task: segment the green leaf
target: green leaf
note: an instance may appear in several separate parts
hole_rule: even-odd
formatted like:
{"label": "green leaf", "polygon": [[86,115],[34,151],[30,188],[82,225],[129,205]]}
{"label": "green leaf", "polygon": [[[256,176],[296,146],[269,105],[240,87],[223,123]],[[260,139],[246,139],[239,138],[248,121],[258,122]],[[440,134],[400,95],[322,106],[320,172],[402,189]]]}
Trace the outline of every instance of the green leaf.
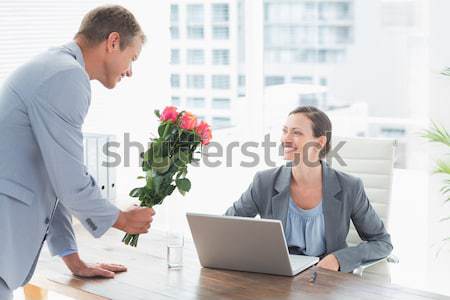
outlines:
{"label": "green leaf", "polygon": [[450,186],[443,186],[440,190],[440,191],[442,194],[446,194],[450,192]]}
{"label": "green leaf", "polygon": [[150,151],[151,149],[151,154],[149,154],[149,157],[152,157],[152,160],[157,157],[161,157],[162,155],[162,145],[160,140],[153,142],[151,147],[152,148],[148,150]]}
{"label": "green leaf", "polygon": [[442,222],[449,221],[450,219],[450,217],[446,217],[441,219],[440,218],[440,222]]}
{"label": "green leaf", "polygon": [[145,172],[149,170],[150,170],[150,168],[148,164],[144,162],[143,161],[142,168],[144,172]]}
{"label": "green leaf", "polygon": [[181,178],[176,180],[176,185],[181,194],[183,195],[191,189],[191,183],[189,179],[185,178]]}
{"label": "green leaf", "polygon": [[152,165],[152,170],[161,175],[167,172],[171,166],[171,159],[167,156],[163,157],[160,157],[156,158],[155,157]]}
{"label": "green leaf", "polygon": [[437,166],[436,169],[434,171],[435,173],[448,174],[450,175],[450,162],[445,161],[441,160],[439,160],[436,162]]}
{"label": "green leaf", "polygon": [[167,186],[166,191],[165,189],[165,193],[167,196],[172,194],[176,187],[177,186],[170,184],[172,185]]}
{"label": "green leaf", "polygon": [[150,171],[147,171],[146,182],[148,187],[152,187],[153,185],[152,186],[153,178],[153,173],[150,169]]}
{"label": "green leaf", "polygon": [[163,137],[166,123],[164,122],[165,123],[161,123],[158,128],[158,133],[160,137]]}
{"label": "green leaf", "polygon": [[432,120],[432,126],[428,129],[427,129],[422,132],[422,137],[426,138],[427,139],[431,142],[444,144],[445,145],[450,147],[450,135],[445,128],[438,125],[434,122]]}
{"label": "green leaf", "polygon": [[145,179],[145,177],[143,176],[138,176],[137,179]]}
{"label": "green leaf", "polygon": [[143,157],[143,161],[149,163],[150,165],[153,157],[153,151],[151,146],[144,154]]}
{"label": "green leaf", "polygon": [[140,197],[140,196],[142,193],[143,189],[141,188],[136,188],[132,190],[131,190],[129,194],[130,197]]}
{"label": "green leaf", "polygon": [[159,120],[160,117],[160,112],[157,108],[155,111],[154,109],[154,113]]}
{"label": "green leaf", "polygon": [[180,169],[186,167],[184,166],[190,162],[190,153],[188,152],[179,150],[179,151],[176,152],[174,156],[174,160],[176,165],[176,167]]}
{"label": "green leaf", "polygon": [[440,74],[446,76],[450,76],[450,68],[448,67],[446,68],[440,72]]}

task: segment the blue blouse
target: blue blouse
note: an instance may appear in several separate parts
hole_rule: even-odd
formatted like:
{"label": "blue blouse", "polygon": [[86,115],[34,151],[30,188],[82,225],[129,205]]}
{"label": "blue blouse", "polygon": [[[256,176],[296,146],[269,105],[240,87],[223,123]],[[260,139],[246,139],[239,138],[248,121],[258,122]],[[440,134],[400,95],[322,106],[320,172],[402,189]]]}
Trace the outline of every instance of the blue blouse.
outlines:
{"label": "blue blouse", "polygon": [[289,195],[289,207],[287,215],[286,228],[285,235],[290,254],[298,254],[312,256],[320,256],[326,253],[325,238],[325,232],[324,217],[322,207],[322,201],[314,208],[307,210],[298,207],[292,199]]}

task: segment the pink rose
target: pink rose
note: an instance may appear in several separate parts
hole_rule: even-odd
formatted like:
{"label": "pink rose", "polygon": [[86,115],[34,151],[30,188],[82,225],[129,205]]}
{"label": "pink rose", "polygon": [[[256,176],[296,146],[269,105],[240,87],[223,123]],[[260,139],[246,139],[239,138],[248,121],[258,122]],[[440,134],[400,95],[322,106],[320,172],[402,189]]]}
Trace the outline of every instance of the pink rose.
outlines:
{"label": "pink rose", "polygon": [[163,121],[170,121],[174,123],[176,122],[178,115],[177,108],[173,106],[167,106],[163,111],[160,117],[160,120]]}
{"label": "pink rose", "polygon": [[195,132],[200,136],[202,145],[203,144],[204,145],[210,144],[209,143],[212,138],[212,134],[211,129],[208,123],[201,121],[199,125],[195,128]]}
{"label": "pink rose", "polygon": [[180,119],[180,127],[183,129],[188,130],[192,130],[196,127],[197,121],[197,119],[192,113],[188,112],[184,112]]}

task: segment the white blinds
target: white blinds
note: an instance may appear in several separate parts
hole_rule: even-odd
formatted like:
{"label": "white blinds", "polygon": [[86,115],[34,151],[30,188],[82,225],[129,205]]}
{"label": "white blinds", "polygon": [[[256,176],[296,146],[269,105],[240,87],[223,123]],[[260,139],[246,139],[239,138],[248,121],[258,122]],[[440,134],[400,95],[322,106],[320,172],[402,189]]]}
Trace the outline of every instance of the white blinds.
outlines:
{"label": "white blinds", "polygon": [[74,0],[47,0],[43,1],[21,0],[0,0],[0,83],[5,79],[8,74],[20,65],[34,56],[51,47],[58,46],[70,41],[73,37],[77,30],[85,13],[91,9],[106,2],[98,0],[86,0],[82,1]]}

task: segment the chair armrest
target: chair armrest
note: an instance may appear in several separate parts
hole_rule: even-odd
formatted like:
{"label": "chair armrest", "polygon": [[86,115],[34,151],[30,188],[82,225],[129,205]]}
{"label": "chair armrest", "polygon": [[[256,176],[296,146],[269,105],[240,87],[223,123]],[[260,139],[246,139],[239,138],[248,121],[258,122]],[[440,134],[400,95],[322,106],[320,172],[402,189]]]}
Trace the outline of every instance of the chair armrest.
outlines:
{"label": "chair armrest", "polygon": [[384,258],[367,262],[366,262],[362,264],[357,268],[353,270],[353,274],[360,276],[362,276],[364,272],[366,269],[379,263],[385,261],[388,263],[395,263],[395,264],[399,263],[399,260],[397,256],[393,255],[389,255],[389,256]]}

